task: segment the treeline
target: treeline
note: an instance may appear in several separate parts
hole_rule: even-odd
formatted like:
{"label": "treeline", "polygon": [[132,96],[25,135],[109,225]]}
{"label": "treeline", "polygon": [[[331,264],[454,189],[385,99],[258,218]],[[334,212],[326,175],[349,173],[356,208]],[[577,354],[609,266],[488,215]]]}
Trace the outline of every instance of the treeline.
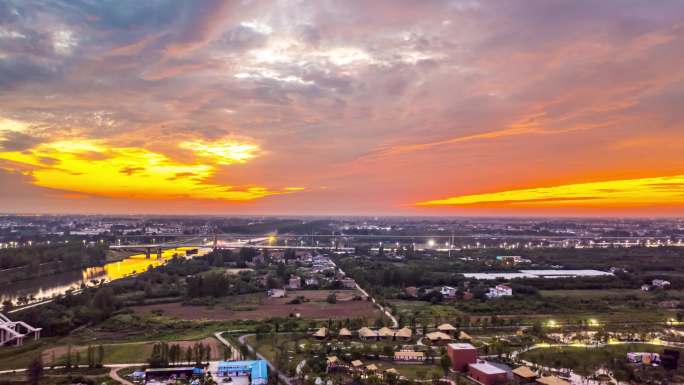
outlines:
{"label": "treeline", "polygon": [[[103,367],[105,353],[103,344],[96,347],[89,345],[86,350],[85,363],[82,360],[83,358],[80,351],[73,351],[71,345],[68,345],[66,354],[63,359],[64,360],[63,365],[68,369],[74,367],[78,367],[84,364],[91,368],[99,368]],[[51,356],[50,367],[53,368],[60,363],[56,362],[54,351]]]}
{"label": "treeline", "polygon": [[0,269],[6,269],[26,266],[30,266],[32,270],[37,270],[40,264],[54,262],[55,269],[58,271],[64,271],[98,265],[105,262],[106,252],[106,246],[99,245],[95,246],[87,246],[80,243],[69,243],[65,244],[41,245],[26,247],[7,249],[0,249]]}
{"label": "treeline", "polygon": [[[159,368],[172,366],[180,364],[193,364],[199,366],[206,362],[207,363],[211,360],[212,350],[210,345],[205,345],[200,342],[195,344],[184,349],[180,344],[169,344],[165,342],[154,344],[151,355],[147,360],[150,366],[154,368]],[[224,358],[230,354],[224,350]]]}
{"label": "treeline", "polygon": [[363,286],[372,286],[385,287],[392,286],[397,287],[420,286],[436,286],[449,284],[453,285],[457,281],[462,280],[462,277],[454,273],[445,272],[445,270],[436,268],[433,270],[424,264],[417,264],[397,265],[380,261],[356,258],[345,258],[340,261],[340,266],[348,275],[352,277]]}
{"label": "treeline", "polygon": [[206,297],[221,297],[231,295],[252,293],[259,291],[253,272],[242,272],[237,275],[228,275],[221,272],[212,272],[187,278],[187,296],[191,298]]}
{"label": "treeline", "polygon": [[106,319],[120,308],[120,302],[116,297],[111,287],[100,287],[98,288],[88,288],[78,295],[67,294],[58,298],[51,303],[27,309],[17,313],[13,317],[26,322],[32,326],[42,328],[41,335],[46,336],[63,336],[80,326],[96,324]]}

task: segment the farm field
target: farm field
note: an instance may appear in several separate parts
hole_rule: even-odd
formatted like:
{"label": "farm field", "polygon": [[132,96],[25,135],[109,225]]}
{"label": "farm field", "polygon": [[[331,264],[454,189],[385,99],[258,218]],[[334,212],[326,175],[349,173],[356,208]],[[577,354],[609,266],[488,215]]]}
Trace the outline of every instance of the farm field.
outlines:
{"label": "farm field", "polygon": [[[365,318],[376,318],[382,315],[370,302],[362,300],[352,300],[358,292],[351,290],[335,291],[337,296],[337,302],[333,304],[327,302],[326,300],[331,291],[321,290],[319,291],[298,291],[288,292],[288,296],[284,298],[269,298],[265,294],[237,296],[228,298],[223,302],[210,306],[184,306],[181,302],[130,307],[136,313],[160,313],[170,317],[188,320],[258,320],[275,317],[289,317],[298,314],[302,318],[318,319]],[[307,300],[296,304],[288,303],[300,296]]]}

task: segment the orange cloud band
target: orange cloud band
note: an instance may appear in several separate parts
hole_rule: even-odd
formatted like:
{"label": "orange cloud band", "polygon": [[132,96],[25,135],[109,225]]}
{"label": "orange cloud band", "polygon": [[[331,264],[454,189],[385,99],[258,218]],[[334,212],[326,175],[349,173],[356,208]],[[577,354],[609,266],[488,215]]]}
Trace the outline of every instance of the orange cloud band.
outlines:
{"label": "orange cloud band", "polygon": [[96,196],[135,199],[192,199],[242,201],[253,200],[269,196],[296,192],[303,188],[287,187],[280,189],[272,189],[266,186],[254,185],[238,188],[208,181],[215,175],[219,165],[245,162],[252,158],[257,148],[253,145],[241,144],[230,142],[225,148],[201,142],[191,143],[209,148],[208,157],[205,162],[188,164],[175,161],[163,154],[136,147],[109,147],[99,141],[89,140],[70,140],[40,144],[26,151],[0,152],[0,158],[21,166],[32,176],[34,185],[65,191]]}
{"label": "orange cloud band", "polygon": [[513,190],[490,193],[456,196],[443,199],[429,200],[416,203],[417,206],[436,207],[442,206],[492,208],[497,207],[526,208],[579,207],[589,207],[624,208],[658,206],[674,206],[684,204],[684,175],[607,181]]}

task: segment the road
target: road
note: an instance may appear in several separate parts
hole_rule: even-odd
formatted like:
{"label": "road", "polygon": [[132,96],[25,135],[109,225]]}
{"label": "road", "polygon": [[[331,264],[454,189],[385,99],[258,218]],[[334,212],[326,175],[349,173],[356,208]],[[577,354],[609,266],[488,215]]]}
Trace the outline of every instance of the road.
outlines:
{"label": "road", "polygon": [[[360,291],[363,295],[371,299],[371,302],[392,321],[392,327],[396,329],[399,325],[398,320],[393,316],[389,310],[378,303],[375,298],[370,296],[357,282],[356,285],[356,289]],[[345,272],[335,264],[335,266],[342,275],[346,276]]]}
{"label": "road", "polygon": [[119,376],[118,371],[122,369],[123,368],[116,368],[112,367],[109,373],[109,376],[116,381],[124,385],[136,385],[131,382]]}
{"label": "road", "polygon": [[247,346],[248,350],[255,355],[258,359],[266,361],[269,368],[273,372],[278,374],[278,378],[286,385],[293,385],[291,379],[281,372],[277,370],[277,369],[271,362],[258,352],[250,345],[245,341],[246,337],[253,335],[253,334],[241,335],[243,336],[238,337],[238,341],[242,344]]}

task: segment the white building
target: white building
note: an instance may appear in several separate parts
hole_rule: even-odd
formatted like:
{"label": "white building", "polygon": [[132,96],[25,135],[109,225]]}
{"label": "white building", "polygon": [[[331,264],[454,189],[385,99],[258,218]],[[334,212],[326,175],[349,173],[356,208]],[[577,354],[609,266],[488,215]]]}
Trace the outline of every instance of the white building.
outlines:
{"label": "white building", "polygon": [[268,290],[268,296],[274,298],[281,298],[285,297],[287,293],[286,289],[272,289]]}
{"label": "white building", "polygon": [[507,296],[512,296],[513,294],[512,288],[506,285],[502,284],[501,284],[489,289],[488,293],[486,294],[487,298],[499,298]]}
{"label": "white building", "polygon": [[445,297],[452,298],[456,296],[457,289],[453,287],[447,286],[443,286],[440,292],[444,298]]}
{"label": "white building", "polygon": [[658,279],[654,279],[652,282],[652,286],[660,288],[665,288],[670,286],[671,284],[669,281],[665,280]]}

